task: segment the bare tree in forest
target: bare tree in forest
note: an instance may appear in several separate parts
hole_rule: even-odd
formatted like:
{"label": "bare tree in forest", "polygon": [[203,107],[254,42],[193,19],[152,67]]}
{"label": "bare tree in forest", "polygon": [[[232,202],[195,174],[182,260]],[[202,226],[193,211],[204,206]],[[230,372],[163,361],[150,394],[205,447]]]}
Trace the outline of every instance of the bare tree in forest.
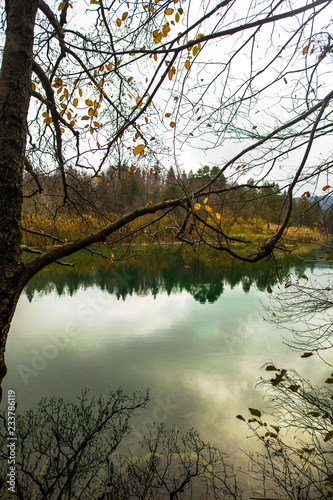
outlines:
{"label": "bare tree in forest", "polygon": [[[323,358],[327,364],[331,364],[329,353],[333,346],[332,339],[332,321],[333,317],[332,282],[330,269],[324,267],[310,271],[305,274],[300,272],[295,275],[288,275],[277,283],[273,288],[269,287],[271,299],[266,309],[266,319],[284,330],[283,341],[294,350],[301,351],[303,357],[309,357],[313,355],[317,355]],[[323,250],[321,256],[324,262],[324,256],[331,261],[332,250]]]}
{"label": "bare tree in forest", "polygon": [[[332,166],[326,137],[332,132],[331,89],[328,84],[332,54],[330,0],[250,2],[246,8],[241,0],[224,0],[213,5],[207,0],[191,3],[173,0],[151,2],[98,0],[88,2],[41,0],[6,0],[2,15],[4,37],[0,81],[0,379],[5,375],[4,351],[11,321],[19,297],[26,283],[45,266],[99,242],[116,242],[120,229],[127,234],[141,229],[130,227],[133,221],[140,219],[142,227],[164,217],[177,208],[176,238],[191,245],[199,241],[244,260],[255,263],[271,255],[283,236],[292,212],[293,196],[308,193],[311,182],[314,190]],[[125,162],[129,167],[122,177],[129,179],[143,163],[168,169],[171,161],[183,194],[178,198],[145,205],[124,214],[109,213],[95,201],[94,189],[102,183],[105,170]],[[222,207],[225,196],[247,190],[247,204],[258,188],[267,188],[267,196],[276,193],[267,184],[274,177],[286,193],[277,226],[260,245],[247,240],[247,253],[237,253],[231,243],[245,241],[230,236],[222,213],[210,205],[210,196],[218,197]],[[220,154],[219,171],[192,192],[181,181],[180,151],[191,146],[203,149],[215,148]],[[73,240],[58,237],[56,229],[60,218],[70,212],[82,226],[82,233]],[[37,249],[22,244],[22,234],[34,234],[40,241]],[[322,157],[315,162],[311,155],[315,143]],[[40,222],[40,228],[30,225],[29,212]],[[57,184],[52,187],[47,179],[50,173],[57,176]],[[51,222],[46,232],[41,221],[46,215]],[[232,139],[237,139],[237,152],[231,153]],[[323,196],[330,194],[329,182],[325,182]],[[217,182],[223,174],[227,184]],[[23,253],[29,253],[31,258],[22,258]],[[255,182],[246,183],[250,176]]]}
{"label": "bare tree in forest", "polygon": [[[56,397],[43,398],[36,409],[30,410],[18,418],[17,438],[16,479],[11,482],[6,470],[8,454],[7,448],[3,447],[0,452],[1,462],[2,484],[5,478],[10,497],[24,499],[38,498],[57,499],[135,499],[188,498],[195,493],[195,498],[240,499],[241,495],[232,466],[228,465],[225,455],[208,443],[203,442],[194,429],[182,437],[176,429],[168,430],[160,425],[153,427],[141,443],[142,457],[134,456],[126,447],[124,438],[131,434],[130,419],[147,404],[148,394],[134,394],[131,398],[119,390],[110,393],[108,397],[90,398],[86,390],[72,403]],[[2,439],[7,442],[6,416],[0,416],[0,420],[3,424],[0,434]]]}

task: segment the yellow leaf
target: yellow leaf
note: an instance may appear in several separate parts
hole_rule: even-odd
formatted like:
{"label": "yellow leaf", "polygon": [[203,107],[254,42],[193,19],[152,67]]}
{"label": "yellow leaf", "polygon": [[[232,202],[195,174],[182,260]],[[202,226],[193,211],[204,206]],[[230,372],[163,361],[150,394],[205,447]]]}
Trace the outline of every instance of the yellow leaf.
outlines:
{"label": "yellow leaf", "polygon": [[111,71],[110,70],[112,69],[113,65],[112,63],[108,63],[106,66],[107,70]]}
{"label": "yellow leaf", "polygon": [[130,169],[131,171],[135,171],[136,169],[136,167],[135,166],[131,166]]}
{"label": "yellow leaf", "polygon": [[100,147],[101,147],[99,142],[97,140],[96,144],[98,149],[100,149]]}
{"label": "yellow leaf", "polygon": [[75,123],[75,122],[73,119],[70,123],[70,126],[73,127],[74,127]]}
{"label": "yellow leaf", "polygon": [[192,267],[188,265],[185,265],[184,267],[185,269],[189,269]]}
{"label": "yellow leaf", "polygon": [[83,90],[79,89],[79,94],[81,98],[82,96],[82,91]]}
{"label": "yellow leaf", "polygon": [[193,207],[194,210],[197,211],[200,209],[201,205],[200,203],[195,203]]}
{"label": "yellow leaf", "polygon": [[208,213],[213,213],[213,210],[210,206],[206,205],[205,204],[205,208]]}
{"label": "yellow leaf", "polygon": [[76,97],[73,101],[73,105],[76,107],[78,104],[79,101]]}
{"label": "yellow leaf", "polygon": [[190,62],[191,61],[187,60],[185,62],[185,67],[188,71],[190,68]]}
{"label": "yellow leaf", "polygon": [[307,46],[303,48],[302,54],[305,55],[308,53],[308,46]]}
{"label": "yellow leaf", "polygon": [[169,24],[170,23],[168,23],[164,25],[162,29],[162,33],[164,37],[166,37],[170,31],[171,30]]}
{"label": "yellow leaf", "polygon": [[142,101],[140,96],[139,96],[137,97],[136,98],[136,104],[140,107],[142,105]]}
{"label": "yellow leaf", "polygon": [[94,105],[93,104],[92,100],[88,99],[86,99],[85,102],[86,105],[90,107]]}
{"label": "yellow leaf", "polygon": [[174,9],[168,8],[165,10],[165,15],[172,15],[174,11]]}
{"label": "yellow leaf", "polygon": [[327,185],[321,189],[323,190],[321,191],[325,191],[331,187],[328,185]]}
{"label": "yellow leaf", "polygon": [[102,179],[100,178],[102,177],[97,177],[96,182],[96,183],[100,183]]}
{"label": "yellow leaf", "polygon": [[126,13],[123,13],[122,17],[122,21],[125,21],[128,15],[128,12],[124,12]]}
{"label": "yellow leaf", "polygon": [[69,93],[68,92],[67,88],[65,88],[63,92],[66,98],[68,98]]}
{"label": "yellow leaf", "polygon": [[31,87],[32,91],[35,91],[36,89],[36,84],[33,82],[32,81]]}
{"label": "yellow leaf", "polygon": [[85,115],[80,119],[83,120],[89,120],[89,116]]}
{"label": "yellow leaf", "polygon": [[49,115],[49,113],[47,112],[43,112],[42,115],[44,117],[48,117]]}
{"label": "yellow leaf", "polygon": [[63,10],[66,5],[66,3],[65,2],[61,2],[59,6],[58,7],[58,11],[59,11]]}
{"label": "yellow leaf", "polygon": [[93,108],[89,108],[88,113],[89,116],[93,116],[94,112],[94,109]]}
{"label": "yellow leaf", "polygon": [[129,77],[131,78],[128,78],[127,82],[130,83],[133,79],[133,77]]}
{"label": "yellow leaf", "polygon": [[154,170],[154,168],[150,168],[150,174],[153,174]]}
{"label": "yellow leaf", "polygon": [[94,4],[99,5],[100,5],[100,2],[97,0],[90,0],[90,5]]}
{"label": "yellow leaf", "polygon": [[121,25],[121,20],[118,18],[117,17],[116,23],[119,28]]}
{"label": "yellow leaf", "polygon": [[169,70],[168,75],[169,80],[171,81],[174,74],[174,72],[171,68],[171,70]]}
{"label": "yellow leaf", "polygon": [[220,213],[215,213],[215,215],[218,221],[219,220],[220,221],[221,220],[222,222],[223,218]]}
{"label": "yellow leaf", "polygon": [[133,153],[134,155],[143,154],[144,152],[145,145],[144,144],[140,144],[133,149]]}
{"label": "yellow leaf", "polygon": [[44,123],[47,123],[45,124],[50,125],[52,122],[53,121],[51,117],[47,117],[44,119]]}
{"label": "yellow leaf", "polygon": [[203,204],[206,204],[208,200],[208,197],[207,197],[203,200]]}
{"label": "yellow leaf", "polygon": [[99,122],[95,121],[93,122],[95,127],[97,128],[101,128],[99,127],[101,126]]}
{"label": "yellow leaf", "polygon": [[60,78],[56,77],[55,80],[55,85],[59,86],[58,87],[63,85],[63,82]]}
{"label": "yellow leaf", "polygon": [[148,118],[146,116],[145,119],[146,124],[148,124]]}
{"label": "yellow leaf", "polygon": [[65,131],[65,129],[61,127],[60,128],[61,133],[64,133]]}
{"label": "yellow leaf", "polygon": [[171,128],[174,128],[175,126],[175,122],[171,122],[170,125]]}
{"label": "yellow leaf", "polygon": [[[153,33],[153,38],[155,43],[158,44],[161,40],[163,38],[163,34],[158,30],[155,30]],[[155,57],[154,58],[155,60]]]}

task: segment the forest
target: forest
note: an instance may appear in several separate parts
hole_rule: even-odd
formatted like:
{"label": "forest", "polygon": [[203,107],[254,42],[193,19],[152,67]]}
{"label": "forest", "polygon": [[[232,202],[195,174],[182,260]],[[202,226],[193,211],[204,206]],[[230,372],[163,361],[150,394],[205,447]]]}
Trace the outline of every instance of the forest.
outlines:
{"label": "forest", "polygon": [[[183,192],[194,192],[203,184],[212,180],[219,172],[219,166],[205,166],[198,169],[196,173],[183,171],[177,175],[172,165],[166,173],[158,165],[137,167],[124,163],[111,166],[97,177],[92,177],[84,172],[69,170],[68,174],[71,178],[72,188],[77,194],[72,196],[76,214],[67,206],[57,210],[57,218],[52,217],[62,193],[61,177],[57,173],[44,175],[38,172],[39,182],[43,184],[43,191],[30,199],[34,186],[30,176],[26,175],[24,186],[24,197],[22,227],[24,236],[23,241],[31,247],[50,248],[56,244],[56,238],[60,238],[62,242],[74,239],[83,233],[91,233],[95,229],[102,226],[105,217],[115,220],[132,210],[144,206],[180,198]],[[246,235],[256,234],[259,241],[281,224],[287,201],[287,193],[280,188],[278,183],[266,181],[260,188],[256,187],[253,179],[249,179],[246,185],[229,184],[223,173],[214,185],[220,192],[216,193],[212,189],[208,196],[199,196],[197,206],[202,205],[201,213],[204,221],[210,219],[214,224],[219,223],[222,227],[236,238],[235,244],[246,243]],[[305,192],[302,196],[293,200],[293,206],[288,224],[289,230],[284,237],[286,241],[300,241],[317,242],[333,232],[333,211],[330,205],[330,198],[323,196],[310,197],[310,192]],[[131,224],[130,228],[124,230],[118,243],[147,244],[181,242],[182,238],[175,237],[182,224],[182,215],[180,209],[161,221],[151,222],[144,231],[138,229],[144,220],[139,219]],[[199,242],[203,235],[203,227],[192,223],[187,234],[187,243]],[[42,240],[29,232],[29,228],[46,234]],[[36,216],[36,204],[38,204],[38,216]]]}

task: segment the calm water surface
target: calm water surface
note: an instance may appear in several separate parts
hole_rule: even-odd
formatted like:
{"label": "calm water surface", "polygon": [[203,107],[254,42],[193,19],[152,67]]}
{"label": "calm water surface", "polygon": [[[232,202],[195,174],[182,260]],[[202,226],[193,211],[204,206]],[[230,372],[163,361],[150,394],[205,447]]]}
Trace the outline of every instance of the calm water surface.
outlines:
{"label": "calm water surface", "polygon": [[[192,263],[189,269],[184,268],[184,257],[166,257],[163,261],[123,266],[112,270],[88,264],[73,272],[52,270],[43,273],[27,287],[19,302],[10,333],[6,357],[8,370],[3,389],[14,388],[20,411],[35,406],[42,396],[59,395],[72,400],[86,386],[92,394],[105,393],[120,386],[127,392],[151,390],[148,408],[133,420],[134,437],[129,445],[135,450],[136,443],[151,427],[154,420],[185,432],[193,425],[203,437],[232,455],[234,463],[241,463],[245,460],[240,449],[248,450],[254,447],[254,440],[247,439],[248,432],[244,424],[234,417],[238,414],[248,415],[248,407],[264,408],[263,393],[255,385],[259,377],[266,374],[260,369],[266,361],[273,360],[278,367],[294,368],[317,384],[327,376],[327,369],[316,357],[303,359],[281,342],[281,330],[264,320],[263,302],[267,302],[266,286],[274,284],[274,267],[271,263],[249,270],[222,266],[213,268],[206,263]],[[304,264],[297,272],[317,272]]]}

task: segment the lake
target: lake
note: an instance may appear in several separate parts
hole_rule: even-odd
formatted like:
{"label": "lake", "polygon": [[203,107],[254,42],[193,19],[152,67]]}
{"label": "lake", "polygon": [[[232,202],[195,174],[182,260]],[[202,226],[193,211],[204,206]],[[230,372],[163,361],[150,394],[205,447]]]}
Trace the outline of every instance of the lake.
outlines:
{"label": "lake", "polygon": [[[166,250],[120,264],[107,264],[89,256],[80,257],[75,269],[54,267],[40,273],[27,286],[19,302],[12,325],[6,352],[8,371],[3,383],[4,395],[8,389],[15,389],[19,412],[36,405],[42,396],[58,395],[71,400],[87,387],[91,394],[106,394],[120,386],[127,392],[151,390],[148,408],[133,420],[134,434],[128,444],[135,454],[139,439],[151,429],[154,421],[163,422],[168,427],[176,426],[182,433],[194,426],[204,440],[208,440],[230,455],[234,465],[246,465],[246,458],[241,450],[249,451],[256,448],[255,439],[247,439],[248,431],[244,423],[235,418],[237,414],[248,415],[248,408],[264,408],[263,391],[255,386],[258,378],[266,375],[261,366],[271,359],[279,368],[294,368],[315,383],[320,383],[327,375],[327,367],[316,357],[302,359],[282,342],[280,330],[268,321],[262,305],[268,303],[267,286],[273,287],[277,279],[275,261],[249,266],[229,260],[215,260],[206,256]],[[327,268],[328,264],[287,259],[280,263],[280,273],[316,273],[319,266]]]}

